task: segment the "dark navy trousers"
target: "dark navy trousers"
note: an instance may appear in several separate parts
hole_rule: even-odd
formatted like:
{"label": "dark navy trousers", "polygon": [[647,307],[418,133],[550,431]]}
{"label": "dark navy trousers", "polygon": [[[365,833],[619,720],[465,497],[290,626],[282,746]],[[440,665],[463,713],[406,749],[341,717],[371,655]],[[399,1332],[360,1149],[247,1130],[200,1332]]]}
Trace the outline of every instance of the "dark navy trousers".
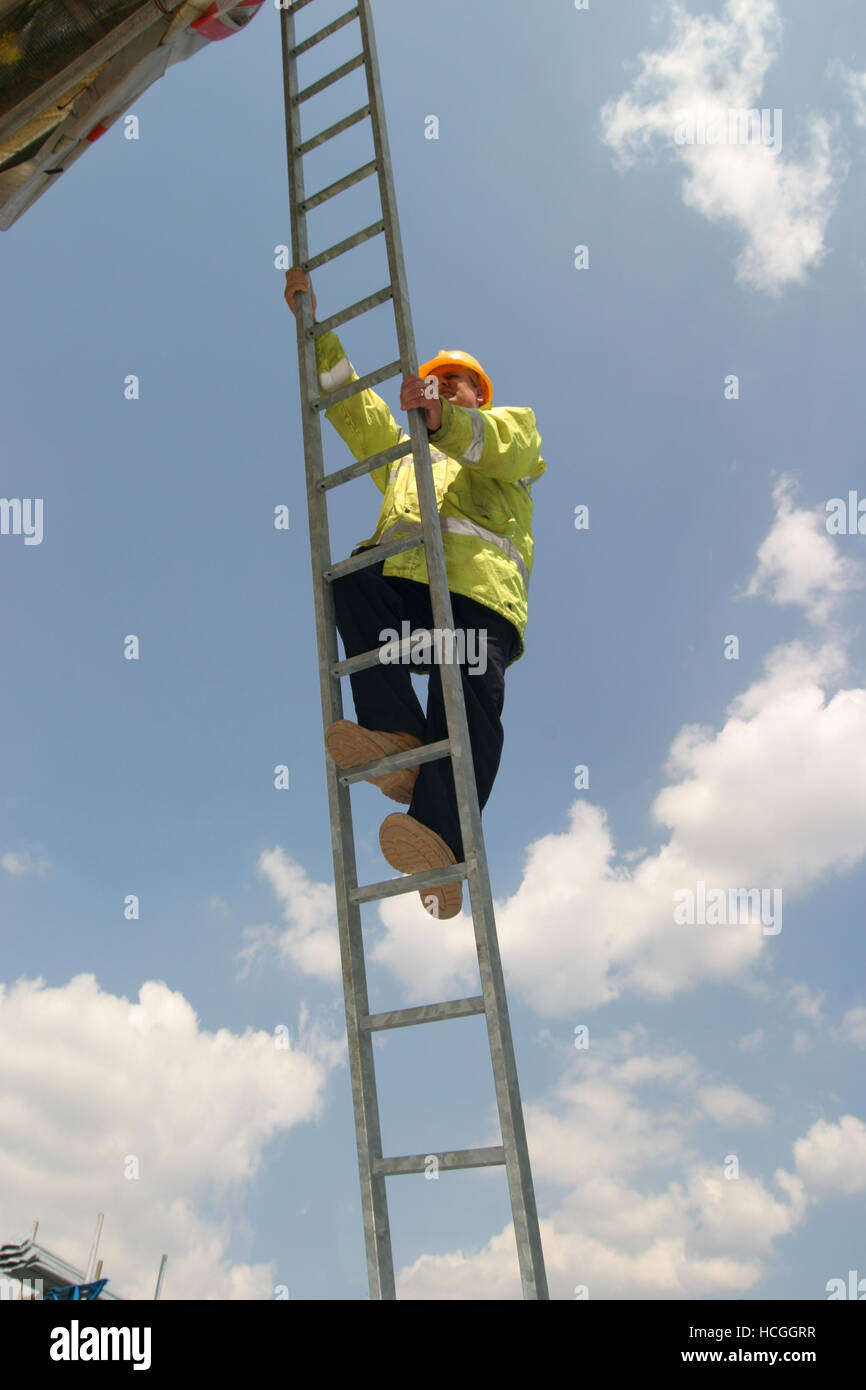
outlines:
{"label": "dark navy trousers", "polygon": [[[479,804],[483,808],[490,795],[500,762],[504,739],[501,715],[503,711],[505,668],[521,642],[513,624],[490,608],[461,594],[450,594],[455,632]],[[383,645],[381,633],[391,628],[403,637],[402,623],[407,620],[411,628],[434,629],[428,584],[383,574],[384,560],[336,580],[332,585],[337,626],[347,658]],[[430,665],[427,710],[425,714],[412,685],[410,672],[422,673],[417,664],[381,662],[350,677],[357,723],[370,730],[410,733],[426,744],[448,738],[439,664]],[[421,764],[408,814],[437,832],[451,848],[459,862],[464,858],[451,761],[446,757]],[[457,635],[471,628],[475,636],[464,647]],[[481,673],[474,669],[481,654],[486,654],[486,669]],[[482,632],[487,646],[479,645]]]}

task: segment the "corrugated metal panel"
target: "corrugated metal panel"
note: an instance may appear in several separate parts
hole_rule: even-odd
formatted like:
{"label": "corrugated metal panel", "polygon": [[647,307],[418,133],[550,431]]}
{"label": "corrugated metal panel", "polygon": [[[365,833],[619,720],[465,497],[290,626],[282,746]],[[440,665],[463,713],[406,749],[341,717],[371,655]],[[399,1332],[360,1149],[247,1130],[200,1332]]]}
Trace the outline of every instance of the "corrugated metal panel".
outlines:
{"label": "corrugated metal panel", "polygon": [[[42,1279],[43,1291],[58,1285],[65,1287],[83,1283],[85,1276],[84,1271],[78,1269],[31,1240],[18,1244],[5,1244],[0,1247],[0,1276],[30,1281]],[[100,1296],[100,1301],[107,1300],[122,1301],[119,1296],[105,1289]]]}

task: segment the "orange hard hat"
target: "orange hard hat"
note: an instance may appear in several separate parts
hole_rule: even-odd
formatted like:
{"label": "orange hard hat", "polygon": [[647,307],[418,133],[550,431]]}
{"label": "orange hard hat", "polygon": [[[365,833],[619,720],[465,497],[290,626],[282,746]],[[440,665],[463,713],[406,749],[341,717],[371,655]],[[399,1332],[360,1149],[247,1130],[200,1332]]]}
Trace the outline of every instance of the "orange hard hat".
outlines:
{"label": "orange hard hat", "polygon": [[457,366],[471,371],[478,376],[484,397],[482,404],[487,405],[492,404],[493,392],[492,383],[479,362],[474,356],[459,350],[440,350],[437,356],[419,367],[419,376],[424,379],[429,375],[449,366]]}

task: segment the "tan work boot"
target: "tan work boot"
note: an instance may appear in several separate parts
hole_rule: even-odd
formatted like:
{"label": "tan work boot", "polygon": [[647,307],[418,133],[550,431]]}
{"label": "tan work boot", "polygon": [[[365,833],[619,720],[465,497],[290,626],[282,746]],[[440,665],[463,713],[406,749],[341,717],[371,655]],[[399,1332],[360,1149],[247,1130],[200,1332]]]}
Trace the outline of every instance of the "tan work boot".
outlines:
{"label": "tan work boot", "polygon": [[[411,874],[455,864],[457,860],[449,847],[437,833],[408,814],[394,813],[386,817],[380,828],[379,839],[384,857],[392,867],[405,874]],[[462,882],[458,881],[420,890],[419,895],[428,913],[437,918],[450,918],[459,914],[462,906]]]}
{"label": "tan work boot", "polygon": [[[325,732],[326,749],[333,760],[341,770],[346,770],[394,753],[421,746],[422,741],[410,734],[367,730],[356,723],[338,719]],[[366,779],[381,789],[384,795],[402,804],[410,804],[419,771],[417,766],[395,771],[391,773]]]}

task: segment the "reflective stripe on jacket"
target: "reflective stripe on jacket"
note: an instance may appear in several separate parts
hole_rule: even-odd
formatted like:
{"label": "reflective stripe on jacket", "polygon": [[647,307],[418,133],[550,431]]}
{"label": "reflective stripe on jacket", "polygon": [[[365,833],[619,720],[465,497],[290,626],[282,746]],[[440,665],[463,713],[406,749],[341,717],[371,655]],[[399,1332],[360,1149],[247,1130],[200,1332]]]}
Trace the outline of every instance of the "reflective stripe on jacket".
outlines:
{"label": "reflective stripe on jacket", "polygon": [[[521,641],[509,665],[522,657],[528,612],[528,588],[533,562],[531,486],[546,470],[534,413],[530,408],[485,406],[475,410],[459,407],[443,398],[441,428],[428,436],[450,590],[483,603],[512,622]],[[386,402],[369,388],[325,410],[325,414],[358,461],[410,438],[394,419]],[[420,511],[411,453],[373,469],[370,475],[384,496],[375,534],[358,545],[369,546],[416,534],[421,538]],[[328,331],[316,341],[320,391],[324,395],[358,378],[336,334]],[[386,559],[383,573],[428,583],[428,574],[422,545]]]}

